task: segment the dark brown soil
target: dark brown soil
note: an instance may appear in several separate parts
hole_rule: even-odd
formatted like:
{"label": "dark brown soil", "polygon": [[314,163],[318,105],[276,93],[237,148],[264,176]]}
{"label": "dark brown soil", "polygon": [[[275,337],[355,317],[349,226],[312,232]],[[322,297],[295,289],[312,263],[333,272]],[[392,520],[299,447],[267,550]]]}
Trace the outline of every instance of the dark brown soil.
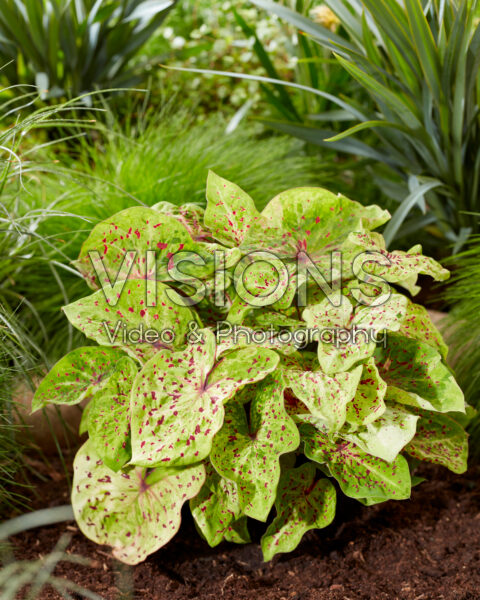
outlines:
{"label": "dark brown soil", "polygon": [[[73,535],[67,551],[91,558],[90,568],[60,562],[55,573],[73,580],[107,600],[182,600],[186,599],[239,600],[375,600],[390,599],[413,600],[480,600],[480,468],[472,469],[464,476],[454,476],[441,469],[429,468],[425,474],[434,479],[414,488],[411,501],[391,502],[368,508],[347,499],[340,500],[335,522],[325,530],[307,533],[298,549],[289,555],[280,555],[268,564],[263,563],[258,544],[239,546],[224,544],[212,550],[200,539],[190,518],[186,515],[180,532],[169,545],[135,568],[126,568],[110,558],[108,548],[97,546],[85,539],[73,523],[31,531],[12,538],[18,559],[37,558],[51,551],[62,533],[69,532]],[[35,506],[51,506],[68,502],[65,483],[43,484]],[[41,594],[41,600],[56,600],[60,597],[49,589]],[[264,526],[252,531],[256,542]]]}

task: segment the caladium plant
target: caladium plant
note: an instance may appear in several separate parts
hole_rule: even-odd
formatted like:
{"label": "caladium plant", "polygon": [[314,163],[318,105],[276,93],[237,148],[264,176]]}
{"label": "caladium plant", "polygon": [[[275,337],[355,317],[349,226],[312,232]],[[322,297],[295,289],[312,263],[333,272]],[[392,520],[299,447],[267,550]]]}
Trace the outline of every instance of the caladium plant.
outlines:
{"label": "caladium plant", "polygon": [[306,531],[327,526],[333,520],[338,491],[367,505],[410,497],[413,470],[419,460],[440,464],[459,474],[466,469],[467,437],[457,416],[465,411],[464,397],[445,361],[447,348],[425,309],[410,299],[418,291],[417,276],[426,273],[442,281],[449,273],[415,247],[407,252],[388,252],[381,235],[373,230],[387,221],[390,215],[376,206],[367,207],[323,189],[301,188],[281,193],[260,213],[251,198],[237,186],[210,172],[207,184],[207,209],[188,205],[181,209],[162,202],[152,208],[130,207],[96,226],[86,241],[76,264],[94,293],[63,308],[68,319],[92,341],[61,359],[38,387],[33,404],[34,411],[48,404],[84,404],[81,430],[89,436],[75,458],[72,502],[79,527],[92,541],[110,545],[116,558],[134,565],[169,541],[179,528],[182,506],[188,502],[199,532],[212,547],[223,541],[248,543],[248,518],[269,523],[261,543],[265,559],[295,548]]}

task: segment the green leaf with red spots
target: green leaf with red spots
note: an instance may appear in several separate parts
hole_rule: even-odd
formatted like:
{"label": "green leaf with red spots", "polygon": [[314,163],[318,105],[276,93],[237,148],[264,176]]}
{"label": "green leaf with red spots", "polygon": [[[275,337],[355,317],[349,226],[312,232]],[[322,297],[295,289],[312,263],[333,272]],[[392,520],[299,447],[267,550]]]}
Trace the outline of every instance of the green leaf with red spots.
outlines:
{"label": "green leaf with red spots", "polygon": [[407,462],[403,456],[399,455],[394,461],[390,462],[371,456],[353,443],[349,441],[332,442],[328,437],[310,425],[302,425],[300,429],[301,435],[304,442],[304,452],[307,457],[327,467],[330,473],[338,482],[345,495],[354,498],[372,498],[376,500],[395,499],[399,500],[409,498],[411,489],[411,480]]}
{"label": "green leaf with red spots", "polygon": [[336,501],[336,490],[328,479],[315,480],[316,474],[315,466],[309,462],[297,468],[288,470],[282,474],[275,503],[276,516],[262,538],[261,544],[264,560],[269,561],[278,553],[292,551],[297,547],[305,533],[310,530],[324,528],[332,522],[335,515]]}
{"label": "green leaf with red spots", "polygon": [[407,299],[398,293],[378,299],[383,302],[377,306],[354,306],[348,297],[343,296],[340,307],[333,307],[328,297],[320,303],[304,310],[303,317],[309,328],[315,328],[318,332],[318,359],[323,370],[329,375],[348,370],[359,362],[364,361],[373,355],[376,345],[376,341],[381,339],[380,332],[387,330],[394,331],[398,330],[405,315]]}
{"label": "green leaf with red spots", "polygon": [[195,465],[182,469],[156,469],[148,474],[147,469],[135,468],[116,473],[104,465],[94,448],[92,442],[88,441],[79,450],[74,462],[74,476],[72,494],[72,503],[76,520],[83,533],[96,543],[109,545],[113,551],[113,556],[125,563],[133,565],[143,561],[147,556],[166,544],[177,532],[180,526],[182,505],[199,492],[205,479],[205,471],[203,465]]}
{"label": "green leaf with red spots", "polygon": [[204,218],[205,225],[210,231],[213,237],[227,247],[235,247],[240,245],[252,224],[259,218],[259,214],[255,207],[254,201],[241,188],[210,171],[207,180],[207,206]]}
{"label": "green leaf with red spots", "polygon": [[118,346],[131,356],[141,361],[146,361],[163,348],[178,348],[185,345],[185,339],[190,330],[189,324],[195,320],[195,315],[188,307],[183,305],[183,300],[176,292],[160,282],[147,282],[143,280],[130,280],[115,284],[113,291],[118,299],[115,306],[111,305],[100,290],[87,297],[67,305],[63,309],[69,321],[89,338],[104,346]]}
{"label": "green leaf with red spots", "polygon": [[224,416],[224,404],[244,385],[258,381],[275,369],[278,363],[278,355],[271,350],[261,348],[233,350],[216,362],[216,346],[214,334],[208,330],[202,330],[203,343],[189,345],[184,351],[175,353],[167,350],[159,352],[145,365],[135,380],[132,395],[132,464],[147,466],[158,464],[181,465],[190,464],[204,459],[210,452],[213,437],[223,424]]}
{"label": "green leaf with red spots", "polygon": [[427,309],[420,305],[408,301],[406,314],[399,331],[400,334],[406,337],[422,341],[439,351],[445,361],[448,353],[448,348],[446,344],[443,340],[440,332],[431,319]]}
{"label": "green leaf with red spots", "polygon": [[254,221],[244,241],[244,246],[270,250],[282,258],[296,258],[302,251],[315,263],[323,259],[326,254],[341,247],[352,231],[363,231],[376,228],[388,220],[390,214],[376,206],[366,207],[341,195],[337,195],[322,188],[296,188],[281,193],[271,200],[261,214],[261,218]]}
{"label": "green leaf with red spots", "polygon": [[[407,251],[386,251],[385,242],[381,234],[364,232],[353,232],[348,240],[358,246],[359,250],[373,253],[372,260],[364,264],[363,269],[366,273],[380,277],[386,281],[400,285],[415,295],[421,289],[416,285],[419,274],[428,275],[437,281],[443,281],[449,278],[449,271],[433,259],[423,255],[421,245],[416,245]],[[388,261],[382,265],[381,261],[375,260],[375,255],[380,255]]]}
{"label": "green leaf with red spots", "polygon": [[[134,279],[155,279],[164,280],[168,278],[166,272],[170,257],[180,251],[196,249],[197,245],[192,240],[189,232],[176,218],[147,207],[138,206],[125,209],[117,213],[111,218],[96,225],[83,245],[78,259],[75,263],[79,271],[83,274],[90,286],[96,289],[103,286],[107,287],[127,278]],[[148,265],[146,251],[155,251],[155,260]],[[96,275],[95,268],[101,275],[101,280]],[[133,253],[127,257],[128,252]]]}
{"label": "green leaf with red spots", "polygon": [[413,409],[420,417],[417,426],[417,433],[405,450],[412,456],[418,459],[444,466],[456,473],[463,473],[467,470],[468,447],[468,435],[459,423],[447,415]]}
{"label": "green leaf with red spots", "polygon": [[346,415],[346,419],[349,424],[353,426],[358,426],[367,425],[381,416],[385,410],[385,405],[384,398],[386,393],[387,387],[386,383],[381,378],[372,357],[362,368],[362,372],[359,383],[357,387],[354,399],[347,406]]}
{"label": "green leaf with red spots", "polygon": [[238,521],[242,516],[237,487],[235,483],[220,476],[215,470],[211,463],[206,463],[206,478],[205,483],[198,495],[190,501],[190,508],[198,529],[211,547],[215,546],[225,539],[245,543],[249,541],[248,530],[246,536],[242,536],[238,530]]}
{"label": "green leaf with red spots", "polygon": [[296,369],[285,369],[284,374],[285,383],[292,391],[295,396],[300,399],[314,418],[322,421],[330,432],[340,431],[346,420],[348,404],[354,399],[362,372],[361,366],[350,371],[339,373],[335,377],[330,377],[320,370],[312,371],[304,371]]}
{"label": "green leaf with red spots", "polygon": [[48,404],[58,404],[75,405],[88,398],[104,385],[114,370],[118,360],[125,356],[124,352],[119,349],[92,346],[77,348],[59,360],[41,382],[36,391],[32,403],[32,412],[33,412]]}
{"label": "green leaf with red spots", "polygon": [[448,367],[443,363],[440,353],[431,346],[419,340],[406,338],[395,334],[389,334],[385,348],[378,347],[377,351],[376,360],[380,375],[388,385],[386,396],[388,400],[439,412],[448,412],[452,411],[465,412],[463,394]]}
{"label": "green leaf with red spots", "polygon": [[224,425],[214,439],[211,456],[211,460],[217,472],[237,484],[240,506],[245,515],[262,521],[266,520],[273,504],[280,473],[280,456],[298,448],[299,438],[297,427],[285,411],[283,399],[283,384],[274,373],[257,385],[255,396],[250,407],[250,415],[248,420],[242,403],[232,402],[227,405]]}
{"label": "green leaf with red spots", "polygon": [[352,433],[342,433],[341,437],[346,440],[353,442],[358,448],[375,457],[380,458],[388,462],[392,462],[402,450],[412,439],[415,435],[418,416],[412,414],[401,405],[387,406],[382,415],[359,430]]}
{"label": "green leaf with red spots", "polygon": [[171,216],[181,223],[187,230],[194,241],[207,241],[211,239],[211,234],[204,226],[204,217],[205,211],[203,207],[193,203],[186,203],[179,206],[166,201],[162,201],[152,206],[152,209],[161,213]]}
{"label": "green leaf with red spots", "polygon": [[131,358],[125,357],[118,361],[115,372],[111,376],[104,388],[94,395],[89,405],[87,419],[89,436],[99,456],[106,466],[117,472],[122,467],[129,461],[131,456],[130,437],[130,395],[134,379],[137,373],[137,365]]}

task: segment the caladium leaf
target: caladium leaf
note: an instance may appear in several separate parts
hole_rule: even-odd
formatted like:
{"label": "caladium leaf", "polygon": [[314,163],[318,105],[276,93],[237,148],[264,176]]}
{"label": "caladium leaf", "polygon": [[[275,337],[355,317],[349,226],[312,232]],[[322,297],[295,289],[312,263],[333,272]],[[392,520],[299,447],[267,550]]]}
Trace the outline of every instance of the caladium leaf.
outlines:
{"label": "caladium leaf", "polygon": [[283,192],[272,199],[261,213],[261,218],[252,223],[243,245],[271,250],[281,257],[296,258],[300,252],[304,253],[315,263],[329,252],[338,249],[352,231],[362,231],[376,228],[388,220],[390,214],[376,206],[365,207],[341,195],[336,195],[322,188],[297,188]]}
{"label": "caladium leaf", "polygon": [[214,333],[202,329],[203,343],[191,344],[184,351],[175,353],[167,351],[158,352],[143,368],[136,378],[132,393],[132,464],[147,466],[163,463],[176,466],[194,463],[205,458],[210,452],[213,437],[222,425],[224,417],[224,404],[244,385],[258,381],[275,369],[278,363],[278,355],[271,350],[260,348],[235,350],[226,354],[215,364],[216,346]]}
{"label": "caladium leaf", "polygon": [[406,338],[395,334],[389,334],[385,348],[378,347],[376,360],[380,375],[388,384],[386,400],[388,400],[439,412],[448,412],[452,411],[465,412],[463,394],[449,369],[442,361],[440,353],[431,346],[418,340]]}
{"label": "caladium leaf", "polygon": [[210,171],[207,180],[207,206],[204,218],[205,226],[210,230],[213,237],[228,247],[239,246],[243,241],[246,234],[253,223],[259,218],[259,214],[255,207],[254,201],[241,188]]}
{"label": "caladium leaf", "polygon": [[366,425],[373,422],[385,412],[385,404],[384,399],[388,385],[381,378],[373,358],[363,365],[361,377],[354,398],[346,407],[346,419],[348,423],[354,426]]}
{"label": "caladium leaf", "polygon": [[152,206],[152,209],[164,214],[172,216],[182,224],[187,230],[193,240],[202,241],[211,239],[211,233],[204,226],[204,208],[193,203],[186,203],[179,206],[166,201],[162,201]]}
{"label": "caladium leaf", "polygon": [[215,437],[212,449],[211,460],[216,470],[224,477],[237,483],[240,506],[245,515],[263,521],[267,518],[275,499],[275,495],[280,473],[280,456],[296,449],[299,443],[299,434],[296,426],[285,411],[283,400],[283,383],[272,375],[256,386],[256,394],[250,408],[250,417],[248,421],[242,404],[234,402],[227,405],[224,425]]}
{"label": "caladium leaf", "polygon": [[440,352],[441,356],[445,360],[448,353],[448,348],[442,338],[440,331],[433,323],[427,310],[422,306],[408,301],[406,314],[399,331],[400,334],[410,338],[420,340],[428,344]]}
{"label": "caladium leaf", "polygon": [[33,412],[48,404],[58,404],[75,405],[88,398],[104,384],[115,368],[116,362],[126,355],[121,349],[93,347],[83,347],[75,349],[58,361],[38,386],[32,402],[32,412]]}
{"label": "caladium leaf", "polygon": [[330,377],[321,371],[302,371],[295,369],[285,370],[284,377],[286,384],[292,391],[305,405],[313,417],[321,420],[331,432],[336,432],[342,428],[346,420],[347,406],[353,399],[360,381],[362,370],[361,366],[349,372],[339,373],[335,377]]}
{"label": "caladium leaf", "polygon": [[325,465],[331,474],[338,482],[345,495],[354,498],[395,499],[399,500],[409,498],[411,489],[411,480],[407,462],[403,456],[399,455],[394,461],[390,462],[371,456],[362,450],[351,441],[334,443],[325,435],[310,425],[301,425],[300,430],[304,444],[305,455],[312,460]]}
{"label": "caladium leaf", "polygon": [[[150,208],[138,206],[125,209],[117,213],[111,218],[96,225],[83,245],[78,259],[75,263],[79,271],[83,274],[90,286],[96,289],[102,286],[108,286],[127,277],[133,279],[151,279],[157,277],[163,281],[166,277],[166,270],[170,257],[180,251],[196,248],[187,229],[175,218]],[[155,251],[157,270],[147,271],[146,250]],[[130,262],[130,267],[121,269],[128,252],[133,252]],[[103,279],[99,282],[92,263],[92,257],[98,272],[103,272]],[[96,258],[90,256],[91,251],[99,254]]]}
{"label": "caladium leaf", "polygon": [[415,458],[442,465],[446,467],[455,473],[464,473],[467,468],[468,446],[468,435],[459,423],[447,415],[413,409],[420,417],[417,426],[417,433],[405,450]]}
{"label": "caladium leaf", "polygon": [[335,515],[336,501],[336,490],[328,479],[322,479],[315,481],[316,470],[314,465],[309,462],[297,468],[288,470],[282,474],[275,504],[277,515],[262,538],[261,544],[264,560],[269,561],[278,553],[291,551],[295,549],[306,531],[327,527],[332,521]]}
{"label": "caladium leaf", "polygon": [[296,292],[296,280],[294,276],[295,264],[283,264],[277,265],[277,261],[273,259],[271,255],[265,255],[265,260],[259,260],[263,253],[257,253],[255,261],[245,267],[235,271],[235,289],[237,294],[233,301],[227,319],[232,323],[240,324],[244,322],[245,316],[253,310],[268,306],[274,308],[284,309],[290,307]]}
{"label": "caladium leaf", "polygon": [[[237,522],[241,516],[241,509],[238,494],[237,486],[234,482],[221,477],[210,463],[206,463],[206,478],[205,483],[200,492],[196,497],[190,500],[190,508],[198,528],[210,546],[214,547],[225,539],[239,543],[245,543],[249,541],[248,532],[245,528],[246,523],[238,528]],[[246,531],[246,536],[241,534],[241,530]]]}
{"label": "caladium leaf", "polygon": [[333,306],[327,297],[320,303],[305,309],[302,316],[309,328],[315,328],[318,332],[318,359],[323,370],[329,375],[348,370],[354,365],[369,358],[373,355],[380,332],[386,329],[393,331],[398,330],[405,315],[407,299],[397,293],[386,297],[384,301],[377,306],[354,307],[349,297],[342,297],[342,304],[338,307]]}
{"label": "caladium leaf", "polygon": [[418,416],[412,414],[400,405],[396,406],[387,406],[383,414],[374,421],[369,423],[363,428],[353,433],[342,433],[341,437],[346,440],[353,442],[358,448],[375,457],[380,458],[388,462],[392,462],[406,445],[411,441],[415,434]]}
{"label": "caladium leaf", "polygon": [[391,283],[397,283],[415,295],[420,289],[416,284],[418,274],[428,275],[437,281],[443,281],[449,278],[449,271],[441,266],[438,262],[429,257],[422,255],[422,245],[416,245],[406,252],[402,251],[396,251],[390,252],[386,250],[384,237],[377,233],[361,232],[350,233],[349,241],[355,244],[364,251],[378,253],[388,259],[389,263],[384,265],[374,259],[364,264],[362,269],[367,273],[380,277]]}
{"label": "caladium leaf", "polygon": [[167,543],[179,530],[182,505],[199,492],[204,482],[205,472],[203,465],[196,465],[181,469],[157,469],[149,473],[144,469],[138,468],[116,473],[106,467],[96,453],[91,441],[87,441],[77,453],[74,463],[74,477],[72,493],[72,503],[76,520],[83,533],[90,539],[97,543],[111,546],[115,557],[125,563],[133,565],[143,561],[147,556]]}
{"label": "caladium leaf", "polygon": [[115,372],[111,376],[104,388],[94,395],[89,405],[88,414],[88,433],[99,456],[106,466],[117,472],[122,467],[129,461],[131,455],[130,440],[130,394],[137,371],[136,363],[128,356],[118,361]]}
{"label": "caladium leaf", "polygon": [[190,331],[189,324],[195,320],[195,315],[188,307],[184,306],[181,296],[160,282],[155,282],[151,289],[145,280],[131,280],[115,284],[112,291],[119,298],[115,306],[111,306],[101,290],[62,308],[71,323],[89,338],[104,346],[117,346],[123,348],[127,354],[141,361],[146,361],[162,348],[178,348],[186,345],[185,337]]}

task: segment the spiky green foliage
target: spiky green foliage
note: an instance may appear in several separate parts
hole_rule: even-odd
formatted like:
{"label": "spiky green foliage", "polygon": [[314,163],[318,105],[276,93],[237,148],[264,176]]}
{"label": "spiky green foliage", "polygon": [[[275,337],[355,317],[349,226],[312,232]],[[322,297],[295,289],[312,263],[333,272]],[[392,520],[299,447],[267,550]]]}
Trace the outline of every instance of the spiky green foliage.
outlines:
{"label": "spiky green foliage", "polygon": [[332,480],[336,480],[343,493],[368,505],[409,498],[412,484],[408,456],[446,466],[456,473],[466,470],[467,436],[454,416],[465,412],[464,397],[445,361],[445,345],[424,310],[387,285],[392,283],[415,294],[418,275],[427,272],[437,280],[446,280],[449,272],[414,246],[408,252],[386,251],[383,237],[374,230],[389,220],[389,214],[376,205],[367,207],[321,188],[298,188],[280,193],[259,213],[252,198],[243,189],[210,171],[207,183],[207,209],[169,204],[127,208],[95,226],[83,246],[77,263],[93,293],[62,308],[70,323],[99,345],[78,349],[65,356],[48,373],[36,392],[32,407],[88,402],[81,427],[90,437],[75,456],[72,504],[79,527],[91,540],[112,546],[114,556],[128,564],[137,564],[170,540],[179,529],[182,509],[187,500],[199,529],[212,546],[223,540],[248,542],[247,518],[265,522],[275,505],[276,515],[261,542],[265,560],[294,548],[307,530],[328,526],[335,514],[336,493]]}
{"label": "spiky green foliage", "polygon": [[75,97],[96,89],[131,87],[143,79],[141,64],[132,69],[130,61],[163,21],[176,0],[108,0],[101,2],[93,0],[3,0],[0,14],[0,62],[8,65],[3,73],[11,84],[24,83],[36,86],[42,98]]}
{"label": "spiky green foliage", "polygon": [[[480,129],[478,88],[480,27],[475,18],[478,2],[428,0],[328,0],[324,3],[338,16],[340,27],[337,33],[278,3],[267,0],[253,0],[254,4],[269,11],[299,28],[300,33],[327,50],[361,87],[369,100],[342,94],[307,79],[285,85],[296,85],[331,102],[336,109],[317,116],[313,123],[305,113],[300,124],[292,113],[291,100],[280,92],[276,77],[266,82],[274,86],[267,98],[283,115],[282,120],[269,123],[275,128],[319,145],[380,161],[402,177],[401,185],[393,178],[387,189],[401,203],[384,232],[388,243],[396,236],[407,235],[426,226],[443,245],[446,239],[458,250],[470,233],[478,231],[478,223],[471,220],[468,211],[478,211],[480,147]],[[342,133],[331,126],[341,119],[352,121],[352,126]],[[313,56],[307,66],[321,70],[323,63]],[[371,131],[369,136],[359,139],[354,136],[367,129]]]}
{"label": "spiky green foliage", "polygon": [[480,372],[478,367],[480,358],[480,238],[476,237],[471,240],[470,248],[457,256],[451,261],[453,269],[452,279],[445,293],[445,299],[451,308],[448,317],[443,318],[442,325],[451,350],[451,361],[459,383],[464,391],[467,402],[479,411],[478,415],[469,415],[472,419],[469,425],[471,440],[470,446],[472,456],[477,462],[480,458]]}

